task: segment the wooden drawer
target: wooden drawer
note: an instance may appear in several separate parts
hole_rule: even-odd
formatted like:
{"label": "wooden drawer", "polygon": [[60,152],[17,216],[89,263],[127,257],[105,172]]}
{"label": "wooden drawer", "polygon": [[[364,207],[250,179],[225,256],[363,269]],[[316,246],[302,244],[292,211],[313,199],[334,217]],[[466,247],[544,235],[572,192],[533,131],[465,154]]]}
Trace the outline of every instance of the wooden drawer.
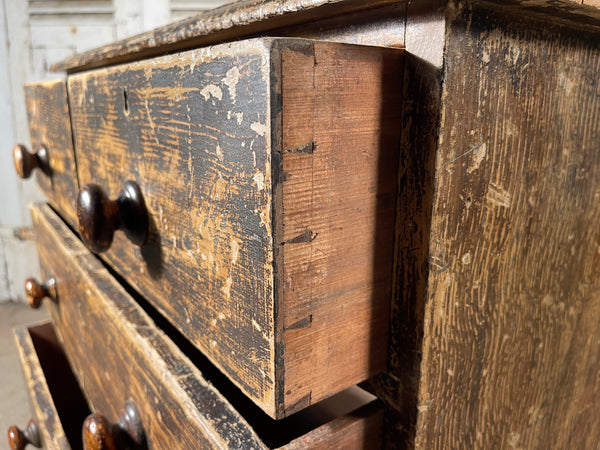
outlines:
{"label": "wooden drawer", "polygon": [[[35,415],[34,422],[35,431],[25,430],[24,434],[32,439],[31,441],[42,445],[46,449],[74,449],[81,448],[81,425],[90,411],[59,343],[53,327],[49,322],[25,328],[14,329],[14,334],[28,391],[32,410]],[[12,428],[13,444],[17,449],[19,443],[25,443],[22,435]],[[9,430],[9,443],[11,434]]]}
{"label": "wooden drawer", "polygon": [[38,242],[42,274],[55,280],[56,294],[47,304],[67,356],[93,411],[102,413],[112,422],[116,421],[123,404],[131,398],[139,411],[149,448],[257,448],[321,446],[325,448],[343,444],[344,448],[363,448],[367,443],[381,445],[382,411],[373,397],[356,388],[333,397],[283,421],[275,421],[262,412],[183,338],[175,336],[185,353],[159,328],[142,308],[111,275],[98,259],[90,253],[48,206],[40,205],[31,208]]}
{"label": "wooden drawer", "polygon": [[[76,168],[67,96],[66,81],[61,79],[36,83],[29,83],[25,85],[25,94],[31,142],[32,153],[23,146],[19,145],[15,147],[15,165],[20,176],[27,178],[30,174],[31,170],[35,170],[37,183],[41,190],[70,223],[76,224],[75,204],[78,188]],[[44,149],[41,153],[40,147]]]}
{"label": "wooden drawer", "polygon": [[136,246],[120,231],[103,257],[154,305],[271,417],[282,418],[385,369],[394,239],[402,50],[290,39],[253,39],[70,76],[68,85],[80,182],[100,185],[109,198],[115,198],[124,180],[134,180],[140,186],[150,217],[150,238],[144,246]]}

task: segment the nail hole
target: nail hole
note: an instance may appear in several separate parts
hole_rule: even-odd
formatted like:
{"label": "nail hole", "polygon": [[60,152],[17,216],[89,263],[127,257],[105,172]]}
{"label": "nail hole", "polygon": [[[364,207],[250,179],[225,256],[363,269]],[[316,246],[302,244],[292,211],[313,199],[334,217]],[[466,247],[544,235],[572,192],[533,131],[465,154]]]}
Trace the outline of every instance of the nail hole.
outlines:
{"label": "nail hole", "polygon": [[125,116],[129,116],[130,112],[128,101],[128,98],[126,89],[124,89],[123,92],[123,111],[125,115]]}

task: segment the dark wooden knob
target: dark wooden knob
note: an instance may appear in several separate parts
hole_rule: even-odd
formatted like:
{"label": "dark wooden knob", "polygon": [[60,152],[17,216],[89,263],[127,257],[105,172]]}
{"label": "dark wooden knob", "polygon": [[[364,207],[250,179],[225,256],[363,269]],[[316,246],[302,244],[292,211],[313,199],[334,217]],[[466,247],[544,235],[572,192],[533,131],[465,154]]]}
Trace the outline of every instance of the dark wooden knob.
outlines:
{"label": "dark wooden knob", "polygon": [[140,189],[135,181],[126,181],[123,185],[116,200],[109,200],[104,191],[97,184],[87,184],[80,191],[77,198],[77,213],[80,233],[84,242],[89,249],[96,253],[104,252],[111,246],[115,230],[122,229],[130,240],[137,245],[143,245],[147,240],[149,223],[148,212]]}
{"label": "dark wooden knob", "polygon": [[37,448],[41,448],[41,440],[37,425],[32,418],[28,423],[27,428],[23,431],[16,426],[11,426],[8,430],[8,436],[9,448],[12,450],[23,450],[29,444]]}
{"label": "dark wooden knob", "polygon": [[131,399],[126,401],[125,406],[121,412],[118,423],[112,424],[101,414],[95,413],[87,417],[83,425],[82,434],[83,446],[85,450],[109,450],[124,449],[141,450],[147,448],[147,443],[140,416],[134,403]]}
{"label": "dark wooden knob", "polygon": [[47,297],[55,301],[56,301],[57,297],[56,282],[54,278],[49,278],[45,283],[41,284],[34,278],[28,278],[25,283],[25,290],[27,301],[30,307],[35,309],[39,308],[43,299]]}
{"label": "dark wooden knob", "polygon": [[16,170],[19,177],[24,179],[29,178],[33,170],[37,168],[43,171],[46,175],[50,175],[50,166],[48,153],[46,148],[44,145],[40,145],[35,153],[29,152],[25,146],[18,143],[13,149],[13,158]]}

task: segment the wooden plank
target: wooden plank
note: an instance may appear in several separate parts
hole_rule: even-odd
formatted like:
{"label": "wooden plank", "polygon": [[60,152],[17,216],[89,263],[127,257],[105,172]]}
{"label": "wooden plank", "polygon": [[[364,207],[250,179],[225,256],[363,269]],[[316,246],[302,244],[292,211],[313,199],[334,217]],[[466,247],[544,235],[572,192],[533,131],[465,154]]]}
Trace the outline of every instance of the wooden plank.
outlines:
{"label": "wooden plank", "polygon": [[44,448],[59,449],[76,449],[81,448],[81,425],[89,411],[66,359],[62,352],[52,325],[48,322],[27,328],[23,327],[14,330],[14,335],[21,362],[32,409],[35,416],[37,426]]}
{"label": "wooden plank", "polygon": [[599,236],[600,132],[597,125],[600,114],[600,33],[563,25],[560,17],[552,23],[519,9],[518,14],[476,3],[460,3],[447,27],[446,62],[431,230],[429,283],[424,311],[424,331],[416,442],[416,448],[596,448],[600,439],[597,410],[600,402],[600,328]]}
{"label": "wooden plank", "polygon": [[64,79],[25,84],[25,94],[31,141],[31,151],[36,151],[39,145],[45,145],[50,160],[51,176],[45,174],[36,169],[36,179],[39,187],[52,203],[72,225],[76,223],[75,202],[78,190],[78,185],[68,102],[66,84]]}
{"label": "wooden plank", "polygon": [[311,1],[289,0],[275,2],[268,0],[244,0],[219,7],[148,32],[70,57],[52,66],[52,70],[74,72],[155,56],[169,52],[174,52],[212,44],[219,42],[264,34],[272,30],[333,17],[395,3],[399,0],[309,0]]}
{"label": "wooden plank", "polygon": [[281,400],[289,413],[385,370],[387,353],[379,350],[387,347],[392,272],[401,95],[402,52],[394,49],[377,49],[316,42],[305,46],[282,48],[282,157],[281,206],[275,209],[281,228],[277,230],[277,285],[280,298],[278,324],[282,347]]}
{"label": "wooden plank", "polygon": [[[383,370],[390,296],[399,110],[399,77],[402,67],[402,50],[332,44],[312,44],[306,40],[263,40],[247,41],[74,76],[69,81],[80,181],[99,183],[114,198],[122,182],[131,178],[139,183],[154,222],[152,243],[137,249],[119,232],[105,257],[118,270],[249,396],[273,417],[283,417]],[[281,63],[281,55],[289,48],[301,59]],[[299,90],[294,90],[296,74],[309,74]],[[273,207],[281,216],[280,227],[271,224]],[[280,80],[288,77],[291,86],[281,91]],[[314,104],[304,102],[303,91],[309,92]],[[304,167],[315,162],[315,176]],[[312,209],[303,201],[312,194]],[[273,188],[282,195],[272,202]],[[129,107],[122,106],[125,90]],[[274,263],[279,276],[273,279]],[[305,128],[314,121],[315,130]]]}
{"label": "wooden plank", "polygon": [[[321,450],[335,449],[358,450],[368,448],[375,449],[382,448],[383,414],[383,410],[378,408],[377,402],[371,403],[352,413],[341,417],[318,428],[312,432],[293,441],[281,448],[287,450],[300,450],[304,449]],[[357,420],[362,417],[365,420]]]}
{"label": "wooden plank", "polygon": [[48,308],[55,322],[62,344],[93,411],[102,413],[111,421],[116,421],[126,399],[133,399],[140,413],[150,448],[167,448],[175,445],[185,449],[201,446],[220,448],[264,448],[263,444],[249,426],[214,388],[202,378],[201,373],[161,331],[102,265],[67,228],[48,206],[40,205],[32,209],[43,276],[56,278],[58,297],[57,303],[47,302]]}

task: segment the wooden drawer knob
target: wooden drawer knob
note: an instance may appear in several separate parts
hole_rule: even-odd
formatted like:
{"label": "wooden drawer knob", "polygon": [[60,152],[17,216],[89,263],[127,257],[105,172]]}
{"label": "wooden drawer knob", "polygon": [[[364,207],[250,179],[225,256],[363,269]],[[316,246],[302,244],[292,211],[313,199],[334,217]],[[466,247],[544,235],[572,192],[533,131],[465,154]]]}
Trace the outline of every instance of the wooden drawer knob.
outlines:
{"label": "wooden drawer knob", "polygon": [[25,146],[18,143],[13,149],[13,158],[16,170],[19,177],[24,179],[29,178],[32,172],[36,168],[38,168],[47,175],[51,174],[49,158],[47,150],[44,145],[40,145],[35,153],[29,152]]}
{"label": "wooden drawer knob", "polygon": [[147,444],[145,435],[140,417],[136,407],[132,400],[127,400],[123,409],[119,417],[119,422],[115,424],[111,424],[102,414],[96,413],[92,414],[86,418],[83,425],[82,434],[83,446],[85,450],[145,449],[147,448]]}
{"label": "wooden drawer knob", "polygon": [[149,223],[148,212],[140,189],[135,181],[126,181],[123,185],[116,200],[109,200],[104,191],[97,184],[87,184],[80,191],[77,198],[77,214],[79,226],[79,231],[86,246],[95,253],[100,253],[108,250],[112,242],[115,230],[122,229],[130,240],[137,245],[142,245],[147,241]]}
{"label": "wooden drawer knob", "polygon": [[9,448],[12,450],[23,450],[29,444],[37,448],[41,448],[41,441],[36,422],[32,418],[28,423],[27,427],[24,432],[16,426],[11,426],[8,430],[8,436]]}
{"label": "wooden drawer knob", "polygon": [[47,297],[55,301],[57,300],[56,282],[54,278],[49,278],[45,283],[41,284],[34,278],[28,278],[25,283],[25,290],[27,301],[30,307],[34,309],[39,308],[43,299]]}

